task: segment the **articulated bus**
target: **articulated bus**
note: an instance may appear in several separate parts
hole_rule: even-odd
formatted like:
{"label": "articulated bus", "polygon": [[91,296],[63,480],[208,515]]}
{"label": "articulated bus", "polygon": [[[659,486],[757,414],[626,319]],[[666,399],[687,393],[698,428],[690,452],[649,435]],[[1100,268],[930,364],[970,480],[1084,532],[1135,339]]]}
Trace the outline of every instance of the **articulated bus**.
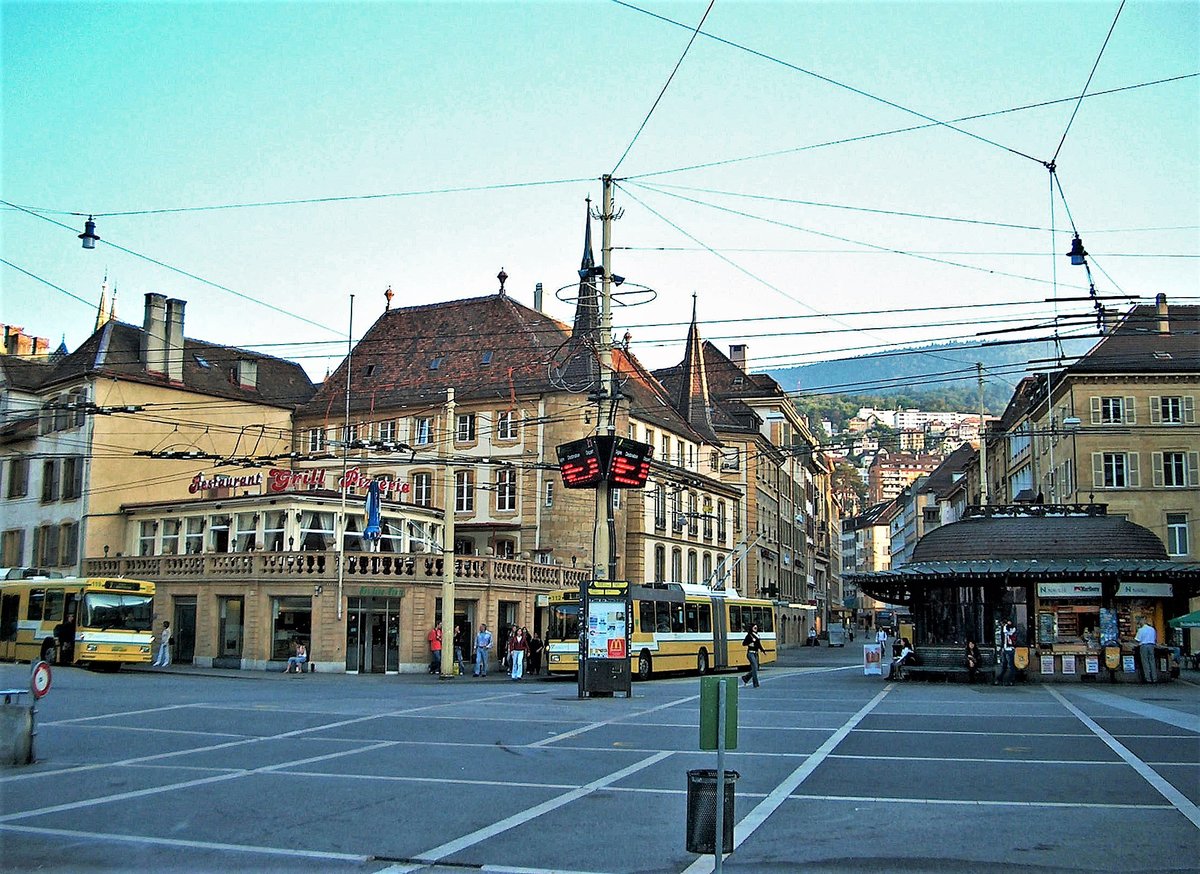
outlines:
{"label": "articulated bus", "polygon": [[53,664],[80,665],[116,670],[123,664],[149,663],[151,659],[154,583],[122,578],[33,578],[0,581],[0,659],[26,661],[44,660]]}
{"label": "articulated bus", "polygon": [[[760,666],[774,662],[777,656],[776,622],[773,604],[768,600],[742,598],[733,590],[712,590],[705,586],[675,583],[630,585],[631,609],[631,670],[639,680],[667,672],[694,671],[702,675],[714,670],[748,668],[747,653],[741,642],[752,624],[757,624],[764,649],[760,656]],[[549,624],[546,641],[548,670],[553,674],[575,674],[578,669],[579,635],[579,592],[574,589],[553,591],[549,596]]]}

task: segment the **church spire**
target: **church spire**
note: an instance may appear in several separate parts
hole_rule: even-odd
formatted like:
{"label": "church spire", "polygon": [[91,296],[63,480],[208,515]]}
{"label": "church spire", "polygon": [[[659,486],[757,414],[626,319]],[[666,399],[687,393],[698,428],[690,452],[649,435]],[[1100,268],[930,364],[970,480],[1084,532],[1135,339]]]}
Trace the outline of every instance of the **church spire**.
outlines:
{"label": "church spire", "polygon": [[710,440],[717,441],[711,418],[709,394],[703,350],[703,342],[698,331],[696,296],[694,292],[692,318],[686,343],[684,359],[680,366],[680,384],[676,407],[695,431]]}
{"label": "church spire", "polygon": [[580,280],[572,336],[577,339],[593,339],[599,326],[599,295],[593,273],[595,265],[591,239],[591,215],[590,196],[586,200],[584,248],[579,272]]}
{"label": "church spire", "polygon": [[94,327],[94,331],[99,330],[111,317],[108,312],[108,302],[107,298],[108,290],[108,276],[106,271],[101,287],[101,293]]}

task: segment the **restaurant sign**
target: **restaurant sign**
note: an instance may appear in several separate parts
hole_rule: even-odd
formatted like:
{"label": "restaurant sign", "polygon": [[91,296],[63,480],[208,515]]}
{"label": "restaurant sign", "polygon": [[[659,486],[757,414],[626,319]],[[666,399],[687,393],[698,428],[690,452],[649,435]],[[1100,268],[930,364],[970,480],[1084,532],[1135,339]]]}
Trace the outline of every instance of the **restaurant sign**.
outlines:
{"label": "restaurant sign", "polygon": [[[217,489],[236,489],[265,486],[266,493],[274,494],[331,488],[340,491],[344,489],[367,489],[373,478],[358,468],[348,469],[344,475],[336,476],[323,468],[292,470],[272,468],[265,475],[261,472],[237,476],[219,475],[205,477],[203,473],[197,474],[191,481],[188,488],[190,494]],[[408,493],[411,487],[409,483],[382,475],[378,480],[380,491],[384,497]]]}
{"label": "restaurant sign", "polygon": [[1075,597],[1098,598],[1102,593],[1101,583],[1038,583],[1037,588],[1038,597],[1061,598],[1070,598]]}
{"label": "restaurant sign", "polygon": [[1116,597],[1137,597],[1168,598],[1172,596],[1172,585],[1168,583],[1123,582],[1119,584],[1116,593]]}

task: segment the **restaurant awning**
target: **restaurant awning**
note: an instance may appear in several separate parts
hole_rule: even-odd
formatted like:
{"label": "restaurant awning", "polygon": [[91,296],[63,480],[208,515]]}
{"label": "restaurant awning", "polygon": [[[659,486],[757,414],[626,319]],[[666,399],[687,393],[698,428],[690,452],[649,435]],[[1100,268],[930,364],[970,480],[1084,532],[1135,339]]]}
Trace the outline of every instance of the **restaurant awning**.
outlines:
{"label": "restaurant awning", "polygon": [[1200,609],[1185,615],[1169,620],[1169,625],[1174,628],[1200,628]]}

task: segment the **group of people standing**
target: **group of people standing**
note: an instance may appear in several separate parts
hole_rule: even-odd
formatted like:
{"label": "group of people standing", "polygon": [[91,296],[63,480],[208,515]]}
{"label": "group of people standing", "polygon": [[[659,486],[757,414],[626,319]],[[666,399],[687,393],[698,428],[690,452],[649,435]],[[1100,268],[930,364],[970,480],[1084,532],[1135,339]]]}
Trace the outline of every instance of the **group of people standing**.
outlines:
{"label": "group of people standing", "polygon": [[[524,626],[513,626],[508,634],[502,653],[502,663],[514,681],[522,679],[527,673],[534,676],[540,675],[544,643]],[[472,677],[486,677],[489,671],[491,650],[495,644],[495,637],[486,624],[482,622],[474,640],[474,664]],[[430,651],[429,674],[440,674],[442,653],[442,622],[437,622],[427,635]],[[461,676],[468,672],[465,626],[455,626],[453,641],[453,655]]]}

